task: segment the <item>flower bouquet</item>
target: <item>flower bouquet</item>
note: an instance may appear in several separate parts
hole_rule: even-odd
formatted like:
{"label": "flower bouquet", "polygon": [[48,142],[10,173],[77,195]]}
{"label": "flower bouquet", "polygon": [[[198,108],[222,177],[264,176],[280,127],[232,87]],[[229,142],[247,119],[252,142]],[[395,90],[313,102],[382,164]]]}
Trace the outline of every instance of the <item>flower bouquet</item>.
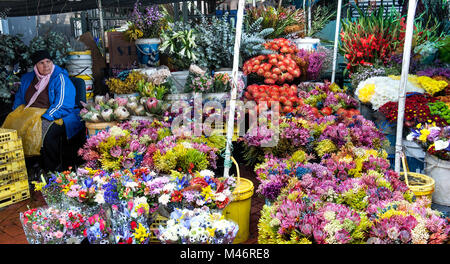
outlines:
{"label": "flower bouquet", "polygon": [[103,130],[88,139],[82,148],[77,152],[86,162],[85,166],[93,169],[100,168],[110,171],[122,168],[130,168],[140,165],[149,145],[158,141],[170,134],[169,124],[155,120],[152,122],[144,120],[137,120],[135,121],[128,121],[113,127],[108,130]]}
{"label": "flower bouquet", "polygon": [[108,244],[110,243],[110,239],[109,237],[111,233],[111,228],[107,225],[109,225],[108,221],[110,221],[102,214],[96,214],[94,215],[89,217],[86,221],[86,228],[83,233],[83,234],[88,240],[90,244]]}
{"label": "flower bouquet", "polygon": [[405,138],[409,141],[413,141],[419,144],[426,152],[439,158],[440,159],[450,161],[450,126],[440,127],[435,124],[437,123],[427,124],[418,124],[415,128],[411,128],[411,133]]}
{"label": "flower bouquet", "polygon": [[302,81],[311,80],[318,80],[324,71],[330,68],[332,55],[331,54],[331,50],[323,47],[320,47],[316,50],[307,51],[309,50],[300,49],[293,58],[296,62],[300,69],[301,73],[300,77]]}
{"label": "flower bouquet", "polygon": [[38,208],[30,209],[20,214],[20,219],[29,244],[61,244],[65,243],[70,244],[74,243],[79,244],[83,238],[83,233],[86,217],[80,210],[61,210],[51,207],[42,207]]}
{"label": "flower bouquet", "polygon": [[158,200],[161,205],[165,206],[168,211],[173,211],[173,208],[194,208],[206,206],[214,210],[222,210],[232,201],[232,192],[236,186],[235,177],[215,177],[214,172],[207,170],[202,170],[194,173],[184,174],[173,170],[171,174],[171,179],[163,188]]}
{"label": "flower bouquet", "polygon": [[112,205],[111,216],[111,227],[114,237],[115,243],[122,244],[146,244],[149,242],[150,230],[147,221],[149,206],[145,197],[137,197],[128,201],[122,201],[116,205]]}
{"label": "flower bouquet", "polygon": [[147,75],[136,70],[132,70],[134,71],[124,71],[120,73],[117,77],[112,77],[107,80],[106,79],[106,84],[109,88],[110,91],[116,94],[129,94],[134,93],[136,92],[136,88],[139,81],[144,80],[144,81],[148,79]]}
{"label": "flower bouquet", "polygon": [[135,4],[133,10],[131,14],[131,23],[128,28],[124,33],[125,40],[133,41],[142,38],[158,38],[162,29],[165,25],[164,15],[159,11],[159,7],[157,5],[151,6],[142,7],[142,3],[138,0]]}
{"label": "flower bouquet", "polygon": [[239,228],[237,224],[229,220],[225,220],[223,214],[211,212],[206,208],[197,208],[193,210],[183,209],[176,208],[171,214],[166,226],[159,226],[157,238],[164,244],[172,243],[191,244],[231,244],[236,236]]}

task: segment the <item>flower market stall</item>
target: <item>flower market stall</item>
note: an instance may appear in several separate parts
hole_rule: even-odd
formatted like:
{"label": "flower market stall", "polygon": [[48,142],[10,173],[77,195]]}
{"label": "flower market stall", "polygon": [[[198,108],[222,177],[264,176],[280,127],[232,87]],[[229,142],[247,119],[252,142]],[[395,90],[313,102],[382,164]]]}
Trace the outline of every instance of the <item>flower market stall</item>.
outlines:
{"label": "flower market stall", "polygon": [[[255,225],[257,244],[448,244],[450,228],[447,214],[434,209],[435,204],[449,206],[450,116],[448,49],[448,30],[438,31],[439,24],[425,23],[415,13],[414,1],[410,1],[407,17],[381,6],[366,10],[358,9],[359,18],[342,17],[343,1],[336,1],[338,10],[330,10],[320,0],[301,9],[277,1],[276,6],[254,5],[246,8],[246,1],[239,0],[235,19],[227,13],[210,17],[199,10],[191,10],[197,16],[175,22],[174,15],[163,5],[136,3],[121,34],[136,47],[138,63],[126,69],[116,69],[104,80],[108,89],[105,94],[95,94],[90,102],[82,102],[79,116],[86,126],[86,140],[76,154],[82,161],[82,165],[44,173],[32,183],[35,192],[41,193],[47,205],[27,209],[18,216],[29,244],[221,244],[246,243],[250,232],[250,216],[255,211],[253,199],[265,200]],[[305,44],[336,15],[336,26],[333,47],[326,46],[323,39],[313,45]],[[344,56],[350,87],[336,84],[338,52]]]}

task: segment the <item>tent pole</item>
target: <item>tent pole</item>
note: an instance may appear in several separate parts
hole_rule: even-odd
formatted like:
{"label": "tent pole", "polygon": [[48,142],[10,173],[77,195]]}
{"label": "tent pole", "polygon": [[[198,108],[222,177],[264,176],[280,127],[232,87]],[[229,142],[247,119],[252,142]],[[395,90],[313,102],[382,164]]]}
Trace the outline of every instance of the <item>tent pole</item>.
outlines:
{"label": "tent pole", "polygon": [[232,83],[231,98],[229,108],[229,114],[227,122],[226,145],[224,161],[224,177],[228,177],[232,162],[231,161],[231,149],[232,139],[234,131],[234,121],[236,102],[237,93],[238,77],[240,46],[242,31],[243,19],[245,4],[245,0],[239,0],[237,13],[236,32],[234,48],[233,64],[232,73]]}
{"label": "tent pole", "polygon": [[402,152],[402,137],[403,131],[404,115],[406,96],[406,85],[408,80],[408,76],[410,63],[410,57],[411,53],[414,22],[414,18],[416,9],[417,0],[409,0],[406,29],[404,46],[403,53],[402,69],[401,76],[399,92],[398,111],[397,125],[395,153],[395,171],[400,173],[400,156]]}
{"label": "tent pole", "polygon": [[104,37],[105,39],[104,32],[105,34],[104,28],[103,13],[102,4],[101,0],[97,0],[99,12],[100,31],[100,35],[103,52],[105,49],[105,44]]}
{"label": "tent pole", "polygon": [[333,66],[332,73],[331,83],[334,83],[335,81],[336,70],[337,64],[337,58],[338,46],[340,31],[341,10],[342,8],[342,0],[338,0],[337,14],[336,21],[335,37],[334,42],[333,62]]}
{"label": "tent pole", "polygon": [[312,27],[311,22],[312,24],[312,17],[311,13],[312,5],[312,0],[309,0],[308,11],[308,35],[312,34],[311,33]]}

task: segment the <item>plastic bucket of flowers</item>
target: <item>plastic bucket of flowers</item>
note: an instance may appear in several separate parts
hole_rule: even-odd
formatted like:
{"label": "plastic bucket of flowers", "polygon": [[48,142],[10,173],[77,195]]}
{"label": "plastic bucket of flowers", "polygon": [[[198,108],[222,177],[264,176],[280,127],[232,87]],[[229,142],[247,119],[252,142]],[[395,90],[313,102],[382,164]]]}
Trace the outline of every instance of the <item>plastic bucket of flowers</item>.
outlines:
{"label": "plastic bucket of flowers", "polygon": [[161,42],[159,38],[153,38],[147,39],[144,38],[140,39],[136,39],[135,43],[137,50],[138,61],[141,65],[149,67],[156,66],[160,65],[159,64],[159,46]]}
{"label": "plastic bucket of flowers", "polygon": [[435,191],[433,195],[433,202],[441,205],[450,206],[450,161],[440,159],[433,155],[427,153],[425,159],[425,167],[424,171],[434,179],[436,185],[435,187]]}
{"label": "plastic bucket of flowers", "polygon": [[173,81],[174,87],[174,91],[178,94],[183,92],[185,86],[189,73],[189,71],[187,70],[185,71],[179,71],[171,72],[171,76]]}
{"label": "plastic bucket of flowers", "polygon": [[239,167],[235,159],[231,157],[232,162],[234,163],[237,169],[237,176],[236,187],[232,194],[233,196],[232,202],[223,210],[223,214],[227,220],[231,220],[237,223],[239,227],[239,231],[237,232],[236,237],[233,242],[235,244],[244,242],[248,239],[249,235],[250,216],[251,206],[251,198],[254,192],[254,185],[250,180],[240,177]]}

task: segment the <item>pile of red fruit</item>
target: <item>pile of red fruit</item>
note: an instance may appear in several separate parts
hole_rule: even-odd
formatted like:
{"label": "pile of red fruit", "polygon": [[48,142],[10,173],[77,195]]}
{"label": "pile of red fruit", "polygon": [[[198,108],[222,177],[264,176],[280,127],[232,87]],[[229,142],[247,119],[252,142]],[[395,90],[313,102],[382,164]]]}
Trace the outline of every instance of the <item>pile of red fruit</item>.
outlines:
{"label": "pile of red fruit", "polygon": [[247,90],[244,95],[247,100],[255,100],[258,104],[261,102],[267,102],[267,106],[271,107],[272,102],[280,102],[280,111],[287,113],[291,113],[298,109],[303,104],[303,100],[297,96],[297,86],[293,85],[285,84],[281,86],[275,85],[264,85],[252,84],[247,87]]}
{"label": "pile of red fruit", "polygon": [[282,55],[284,54],[271,54],[267,55],[260,55],[256,57],[250,59],[244,63],[243,68],[244,74],[248,75],[253,73],[258,75],[264,77],[264,83],[269,84],[273,84],[277,83],[282,84],[286,82],[292,82],[296,78],[300,76],[300,70],[296,62],[292,59],[290,54]]}

